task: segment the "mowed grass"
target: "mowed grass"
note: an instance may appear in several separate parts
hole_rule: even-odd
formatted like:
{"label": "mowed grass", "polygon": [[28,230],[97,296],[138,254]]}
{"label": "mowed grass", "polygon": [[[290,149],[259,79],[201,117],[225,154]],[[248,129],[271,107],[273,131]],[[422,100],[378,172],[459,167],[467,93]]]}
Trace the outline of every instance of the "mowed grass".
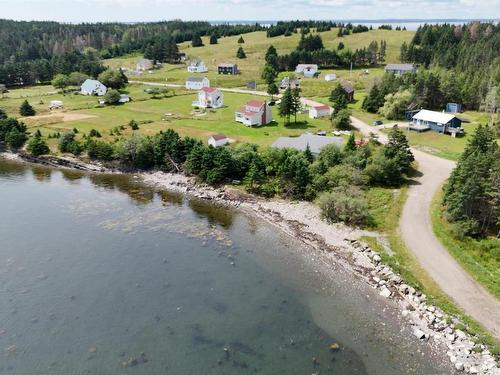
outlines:
{"label": "mowed grass", "polygon": [[[113,141],[117,136],[110,133],[112,129],[123,125],[127,128],[120,133],[125,136],[132,135],[132,130],[126,126],[132,119],[140,122],[140,128],[137,132],[141,134],[153,135],[162,130],[173,129],[183,136],[191,136],[206,141],[209,136],[216,133],[223,133],[237,142],[247,142],[270,146],[279,136],[296,136],[306,132],[315,132],[319,130],[331,130],[330,119],[309,119],[307,113],[302,113],[297,116],[297,124],[284,125],[284,120],[279,117],[276,106],[272,109],[275,122],[258,128],[249,128],[234,120],[234,112],[243,106],[251,98],[265,99],[246,94],[224,93],[225,106],[217,110],[209,110],[201,115],[193,112],[192,101],[197,98],[197,92],[180,89],[171,91],[169,97],[154,99],[143,91],[146,85],[128,85],[126,92],[133,98],[132,102],[114,106],[97,106],[97,98],[71,94],[56,94],[30,97],[30,103],[35,107],[38,115],[54,114],[52,117],[30,118],[23,120],[28,124],[31,131],[38,129],[45,135],[77,129],[80,137],[92,129],[98,130],[106,140]],[[14,89],[8,96],[0,100],[0,107],[7,108],[9,114],[19,118],[17,111],[22,100]],[[48,108],[49,101],[58,99],[64,102],[64,111],[51,112]],[[88,117],[71,121],[62,121],[63,114],[75,114]],[[56,144],[52,140],[51,145]]]}
{"label": "mowed grass", "polygon": [[[295,49],[300,39],[300,34],[294,34],[289,37],[281,36],[267,39],[265,31],[242,34],[245,41],[242,45],[248,58],[242,59],[236,58],[236,52],[239,46],[237,42],[239,36],[224,37],[219,39],[218,44],[210,45],[207,37],[203,37],[204,46],[193,48],[189,42],[179,43],[179,49],[187,54],[189,58],[201,58],[209,68],[209,73],[204,73],[211,81],[211,86],[228,87],[244,87],[248,81],[256,81],[262,85],[261,75],[262,69],[265,64],[265,54],[269,46],[273,45],[277,50],[279,54],[289,53]],[[326,48],[336,48],[341,41],[352,50],[367,47],[371,41],[387,40],[387,62],[398,62],[400,46],[404,41],[409,42],[415,33],[411,31],[402,31],[374,30],[364,33],[353,34],[341,38],[337,37],[337,29],[320,33]],[[320,77],[316,79],[305,79],[303,86],[303,95],[310,95],[318,91],[330,91],[333,83],[324,81],[323,76],[328,73],[336,73],[338,77],[349,78],[357,87],[364,87],[367,81],[375,74],[381,74],[382,69],[371,69],[374,73],[367,76],[360,76],[361,69],[350,77],[347,69],[321,71]],[[154,70],[151,75],[147,72],[139,76],[129,74],[131,79],[181,84],[192,74],[187,72],[186,64],[167,64],[160,69]],[[134,70],[140,55],[135,54],[129,56],[106,60],[105,64],[114,68],[119,67]],[[224,62],[230,62],[238,64],[241,73],[235,76],[217,75],[217,65]],[[324,95],[319,92],[314,95]]]}

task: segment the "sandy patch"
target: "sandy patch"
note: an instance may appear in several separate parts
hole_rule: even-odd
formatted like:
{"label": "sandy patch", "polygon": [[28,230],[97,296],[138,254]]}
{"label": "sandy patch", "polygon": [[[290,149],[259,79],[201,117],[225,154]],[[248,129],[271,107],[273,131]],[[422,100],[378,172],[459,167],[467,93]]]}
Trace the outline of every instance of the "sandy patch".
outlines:
{"label": "sandy patch", "polygon": [[57,112],[49,114],[26,117],[23,117],[19,119],[27,125],[30,126],[37,126],[53,124],[64,122],[83,120],[97,117],[94,115],[90,115],[81,113],[67,112]]}

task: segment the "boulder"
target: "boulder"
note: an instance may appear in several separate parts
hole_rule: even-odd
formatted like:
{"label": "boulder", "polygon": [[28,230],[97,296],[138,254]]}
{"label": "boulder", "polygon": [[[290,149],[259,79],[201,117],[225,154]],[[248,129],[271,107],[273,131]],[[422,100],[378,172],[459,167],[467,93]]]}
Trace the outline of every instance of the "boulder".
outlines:
{"label": "boulder", "polygon": [[425,333],[421,330],[419,328],[415,327],[413,331],[414,336],[415,336],[420,339],[424,339],[425,337]]}
{"label": "boulder", "polygon": [[387,298],[388,298],[392,295],[391,294],[390,290],[387,287],[383,286],[379,294],[384,297]]}
{"label": "boulder", "polygon": [[455,365],[456,370],[459,371],[464,371],[464,364],[460,362],[456,362]]}

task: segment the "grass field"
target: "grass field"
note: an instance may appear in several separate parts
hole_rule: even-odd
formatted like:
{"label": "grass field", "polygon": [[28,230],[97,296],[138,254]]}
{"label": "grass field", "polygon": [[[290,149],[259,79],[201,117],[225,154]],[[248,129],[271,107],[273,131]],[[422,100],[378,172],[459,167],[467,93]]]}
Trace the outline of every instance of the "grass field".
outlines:
{"label": "grass field", "polygon": [[444,246],[467,271],[480,283],[499,299],[500,297],[500,239],[494,237],[479,239],[466,238],[462,240],[455,238],[453,234],[452,226],[443,216],[442,208],[441,204],[444,193],[440,190],[433,200],[431,211],[431,216],[434,232]]}
{"label": "grass field", "polygon": [[[6,109],[9,115],[19,118],[18,109],[25,96],[37,111],[37,117],[22,119],[32,130],[39,129],[45,136],[57,131],[63,132],[76,128],[80,134],[87,133],[93,128],[99,131],[105,139],[114,140],[116,136],[109,133],[116,126],[127,125],[132,118],[140,123],[139,133],[152,135],[161,130],[172,128],[181,134],[195,137],[205,141],[210,134],[223,133],[238,142],[249,142],[264,145],[271,145],[279,136],[290,136],[321,130],[331,130],[330,119],[309,119],[307,114],[298,114],[297,122],[285,127],[283,119],[278,116],[277,108],[272,109],[275,122],[258,128],[248,128],[234,120],[234,112],[243,106],[245,102],[254,97],[248,94],[224,93],[225,107],[217,110],[210,110],[201,115],[194,113],[191,104],[197,97],[196,91],[187,91],[183,89],[171,90],[171,96],[155,100],[143,91],[146,86],[133,84],[128,86],[126,90],[134,100],[132,102],[116,106],[97,106],[97,98],[72,94],[53,93],[53,87],[43,87],[27,90],[13,90],[0,101],[0,107]],[[48,106],[49,100],[62,100],[64,104],[64,111],[49,111]],[[127,128],[121,133],[128,136],[133,131]],[[71,121],[63,121],[65,116],[72,115]],[[55,145],[53,139],[51,145]]]}
{"label": "grass field", "polygon": [[[212,86],[229,87],[244,87],[247,82],[255,80],[260,84],[260,88],[265,88],[260,77],[262,69],[265,63],[264,57],[268,47],[272,45],[276,48],[279,54],[289,53],[297,47],[300,37],[299,33],[288,37],[281,36],[267,39],[265,32],[261,31],[242,35],[245,41],[242,45],[247,56],[246,60],[236,58],[236,52],[239,46],[237,42],[239,36],[220,38],[217,45],[209,45],[207,37],[202,38],[205,46],[193,48],[189,42],[179,44],[179,49],[187,54],[189,58],[201,58],[207,65],[210,71],[204,74],[210,79]],[[320,33],[326,48],[336,48],[340,40],[351,50],[367,47],[372,40],[379,42],[384,39],[387,43],[387,62],[398,62],[400,46],[404,41],[409,42],[414,35],[413,31],[403,31],[373,30],[368,32],[349,35],[341,38],[337,37],[337,28],[330,31]],[[366,75],[360,74],[361,70],[355,71],[351,74],[346,70],[323,70],[317,79],[304,79],[303,85],[303,96],[327,96],[335,82],[326,82],[323,78],[325,74],[336,73],[338,77],[351,80],[356,88],[363,88],[374,76],[382,74],[383,69],[370,69],[370,74]],[[184,84],[187,77],[192,74],[187,72],[185,64],[167,65],[155,71],[151,74],[145,73],[139,76],[130,75],[130,79]],[[120,67],[133,70],[140,56],[136,54],[129,56],[106,60],[107,65],[114,68]],[[216,68],[218,64],[224,62],[233,62],[238,64],[241,74],[234,76],[222,76],[217,74]]]}

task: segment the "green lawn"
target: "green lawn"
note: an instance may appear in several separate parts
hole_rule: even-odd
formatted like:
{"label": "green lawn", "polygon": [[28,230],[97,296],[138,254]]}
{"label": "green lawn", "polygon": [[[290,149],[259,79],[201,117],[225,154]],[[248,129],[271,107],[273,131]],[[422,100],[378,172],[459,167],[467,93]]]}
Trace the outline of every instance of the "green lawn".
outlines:
{"label": "green lawn", "polygon": [[441,242],[462,266],[480,283],[499,299],[500,297],[500,239],[494,237],[479,239],[466,238],[462,240],[455,238],[453,234],[452,225],[444,218],[441,205],[443,194],[441,190],[434,198],[431,209],[431,215],[434,232]]}
{"label": "green lawn", "polygon": [[[330,119],[309,119],[306,113],[298,115],[298,123],[284,127],[284,121],[277,115],[277,108],[273,108],[273,114],[276,122],[259,128],[249,128],[234,121],[234,112],[243,106],[245,102],[254,97],[247,94],[224,93],[225,107],[217,110],[209,110],[203,115],[194,114],[191,104],[196,98],[196,92],[182,89],[175,90],[175,96],[158,99],[153,99],[142,90],[148,86],[138,85],[129,85],[126,90],[134,100],[132,102],[116,106],[97,106],[97,98],[72,94],[63,95],[59,93],[46,96],[47,92],[53,91],[51,87],[39,88],[40,95],[31,96],[29,100],[39,115],[51,114],[48,108],[49,101],[54,99],[63,100],[65,108],[63,112],[52,112],[53,116],[46,118],[29,118],[24,120],[31,130],[40,129],[44,136],[57,131],[62,132],[77,128],[80,134],[87,133],[93,128],[98,130],[106,140],[114,140],[115,136],[110,134],[110,130],[121,125],[126,125],[133,119],[141,123],[139,133],[152,135],[161,130],[171,128],[182,134],[205,140],[213,133],[223,133],[239,142],[249,142],[264,145],[271,145],[279,136],[292,136],[320,130],[331,130]],[[0,107],[6,108],[10,116],[18,117],[17,111],[22,99],[16,89],[12,90],[9,95],[0,100]],[[63,121],[62,116],[66,114],[86,116],[86,118],[78,118],[71,121]],[[127,128],[121,134],[129,135],[133,132]]]}

